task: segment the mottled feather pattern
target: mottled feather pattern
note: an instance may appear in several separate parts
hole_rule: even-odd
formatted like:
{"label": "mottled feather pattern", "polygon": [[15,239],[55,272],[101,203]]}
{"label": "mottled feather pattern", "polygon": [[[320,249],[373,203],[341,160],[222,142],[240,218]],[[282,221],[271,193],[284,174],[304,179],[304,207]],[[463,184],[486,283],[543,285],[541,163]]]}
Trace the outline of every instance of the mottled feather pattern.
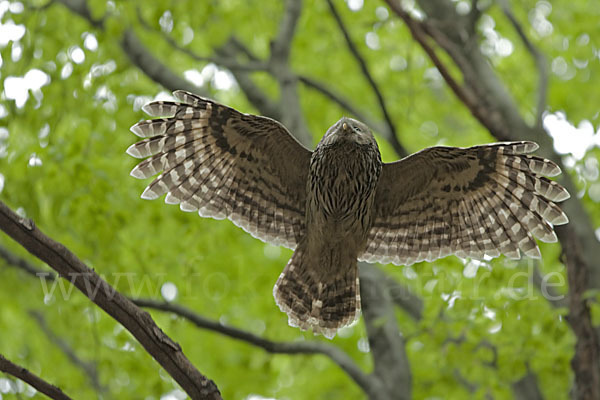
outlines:
{"label": "mottled feather pattern", "polygon": [[319,269],[310,264],[312,258],[306,253],[306,246],[301,244],[296,250],[278,279],[273,289],[273,293],[276,303],[282,311],[288,315],[288,325],[304,330],[311,329],[315,332],[329,338],[333,338],[339,328],[351,324],[359,318],[361,309],[358,270],[355,259],[338,273],[324,275]]}
{"label": "mottled feather pattern", "polygon": [[[527,154],[536,150],[537,144],[530,142],[512,142],[463,148],[437,147],[426,149],[396,163],[385,164],[379,185],[384,185],[385,190],[379,190],[375,206],[377,216],[370,232],[366,251],[358,258],[366,261],[407,265],[424,260],[431,261],[449,254],[480,259],[485,256],[496,257],[501,253],[516,260],[522,254],[538,259],[540,255],[534,236],[545,242],[555,242],[557,239],[552,226],[568,223],[568,218],[556,204],[567,199],[570,195],[561,185],[542,176],[557,176],[561,171],[552,161]],[[395,199],[389,197],[391,193],[403,193]]]}
{"label": "mottled feather pattern", "polygon": [[547,177],[557,176],[561,169],[551,161],[531,154],[538,146],[531,142],[498,143],[467,148],[432,147],[390,164],[382,163],[376,141],[367,125],[345,116],[328,129],[313,153],[304,147],[278,122],[268,118],[241,113],[231,108],[183,91],[175,91],[176,101],[155,101],[142,108],[155,119],[139,122],[130,129],[143,139],[126,150],[130,155],[142,160],[130,173],[138,179],[155,178],[141,194],[144,199],[155,199],[166,194],[164,202],[179,205],[183,211],[197,211],[202,217],[227,218],[259,239],[296,250],[276,282],[273,292],[277,306],[288,315],[289,324],[331,337],[341,328],[356,320],[361,312],[357,260],[407,265],[424,260],[431,261],[451,254],[478,259],[503,255],[517,259],[523,254],[537,259],[540,254],[535,238],[545,242],[557,242],[553,226],[567,223],[567,217],[556,204],[569,198],[568,191]]}
{"label": "mottled feather pattern", "polygon": [[[137,158],[147,158],[132,170],[131,175],[141,180],[159,174],[141,196],[146,199],[155,199],[166,193],[165,201],[170,204],[179,204],[182,211],[198,211],[201,216],[219,219],[227,218],[253,235],[265,241],[295,249],[298,238],[304,234],[304,219],[305,193],[302,183],[305,178],[298,168],[304,164],[307,172],[311,153],[297,143],[280,123],[267,118],[248,116],[230,108],[183,91],[173,93],[180,102],[158,101],[144,106],[143,110],[151,116],[164,117],[140,122],[130,129],[137,135],[145,139],[131,146],[127,153]],[[284,160],[300,164],[286,170]]]}

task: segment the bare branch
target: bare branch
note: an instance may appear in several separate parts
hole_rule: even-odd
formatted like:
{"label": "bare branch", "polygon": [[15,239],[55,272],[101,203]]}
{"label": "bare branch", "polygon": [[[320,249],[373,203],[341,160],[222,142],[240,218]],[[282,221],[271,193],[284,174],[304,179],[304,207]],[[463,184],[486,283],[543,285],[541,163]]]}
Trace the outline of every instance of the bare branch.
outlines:
{"label": "bare branch", "polygon": [[[120,45],[131,61],[135,65],[143,71],[148,77],[167,88],[172,90],[181,89],[190,91],[205,96],[205,91],[201,88],[194,85],[173,72],[150,52],[142,43],[132,29],[126,29],[120,39]],[[70,10],[87,20],[91,25],[100,30],[104,30],[104,21],[94,19],[91,14],[86,0],[57,0]]]}
{"label": "bare branch", "polygon": [[413,318],[418,321],[422,318],[424,305],[422,298],[416,295],[406,286],[400,283],[390,276],[385,275],[385,280],[387,284],[387,289],[389,292],[391,299],[394,301],[395,305],[401,308],[405,311]]}
{"label": "bare branch", "polygon": [[104,392],[107,390],[100,382],[95,363],[85,361],[80,358],[69,344],[63,339],[55,334],[49,326],[43,315],[37,311],[30,310],[29,313],[31,317],[35,320],[40,328],[48,338],[50,342],[54,343],[67,357],[74,365],[83,371],[85,375],[89,378],[95,390],[99,392]]}
{"label": "bare branch", "polygon": [[456,95],[469,109],[472,113],[482,124],[486,125],[484,118],[477,106],[475,96],[469,90],[458,83],[451,74],[449,70],[437,55],[434,49],[427,41],[428,30],[425,24],[412,18],[408,12],[406,12],[398,2],[394,0],[385,0],[389,6],[407,25],[414,39],[418,42],[429,57],[446,82]]}
{"label": "bare branch", "polygon": [[186,55],[194,60],[201,62],[212,63],[219,65],[233,71],[251,72],[258,71],[266,71],[268,68],[268,64],[262,61],[256,60],[251,60],[242,64],[233,59],[223,57],[207,56],[202,56],[189,49],[181,45],[168,34],[161,30],[155,29],[143,18],[140,7],[137,7],[137,16],[141,26],[151,33],[160,35],[172,48]]}
{"label": "bare branch", "polygon": [[[282,120],[282,113],[281,108],[277,103],[272,101],[260,88],[254,84],[248,73],[240,69],[235,69],[231,71],[243,92],[250,102],[258,109],[261,114],[277,120]],[[234,37],[230,37],[226,42],[215,51],[219,59],[223,59],[236,60],[239,55],[255,60],[257,60],[246,47]]]}
{"label": "bare branch", "polygon": [[199,372],[184,355],[179,345],[171,339],[158,327],[149,314],[139,308],[100,277],[65,247],[42,233],[30,219],[22,218],[0,201],[0,228],[8,235],[41,260],[45,262],[62,276],[66,278],[86,296],[124,326],[155,359],[181,386],[191,398],[222,399],[215,384]]}
{"label": "bare branch", "polygon": [[545,400],[540,390],[535,374],[528,368],[527,373],[523,377],[517,381],[512,383],[512,389],[515,396],[515,400]]}
{"label": "bare branch", "polygon": [[281,113],[281,121],[296,137],[299,141],[309,148],[312,148],[313,137],[307,127],[305,119],[303,115],[298,93],[298,81],[296,76],[291,70],[289,63],[289,54],[298,19],[300,17],[303,5],[301,0],[286,0],[284,14],[280,21],[278,34],[271,44],[271,52],[269,60],[269,71],[273,77],[277,80],[280,88],[280,97],[278,103]]}
{"label": "bare branch", "polygon": [[88,4],[86,0],[55,0],[62,4],[69,9],[80,16],[89,21],[90,24],[96,28],[100,29],[104,29],[104,19],[95,19],[91,14]]}
{"label": "bare branch", "polygon": [[298,80],[306,86],[315,90],[321,93],[332,101],[338,104],[342,108],[352,114],[358,119],[363,122],[376,131],[384,133],[386,129],[382,124],[373,120],[358,108],[354,106],[347,100],[327,87],[325,84],[307,76],[298,75]]}
{"label": "bare branch", "polygon": [[543,119],[543,114],[546,108],[546,102],[548,82],[548,71],[546,59],[544,55],[528,38],[519,22],[512,12],[506,0],[500,0],[499,2],[504,13],[513,26],[526,48],[532,56],[536,64],[538,71],[538,95],[536,111],[536,124],[538,128],[542,129]]}
{"label": "bare branch", "polygon": [[14,254],[7,249],[0,245],[0,257],[6,261],[8,265],[16,267],[20,269],[33,276],[34,276],[52,281],[56,280],[57,278],[56,274],[50,271],[46,271],[38,268],[32,264],[28,261]]}
{"label": "bare branch", "polygon": [[193,84],[174,73],[148,50],[142,43],[132,29],[126,29],[121,40],[121,46],[133,64],[139,68],[154,81],[171,90],[181,89],[196,93],[205,96],[207,95],[205,90]]}
{"label": "bare branch", "polygon": [[[573,234],[566,235],[567,241],[563,241],[563,258],[567,268],[567,275],[569,287],[569,313],[568,320],[576,337],[575,354],[571,361],[571,365],[575,374],[575,399],[600,400],[600,372],[599,365],[600,349],[599,340],[592,322],[590,310],[585,297],[589,278],[589,270],[585,263],[581,249],[581,245]],[[570,225],[562,229],[572,229]]]}
{"label": "bare branch", "polygon": [[360,290],[362,310],[368,336],[370,349],[374,362],[374,370],[373,375],[377,377],[380,382],[381,390],[377,392],[375,396],[370,397],[376,399],[412,399],[412,378],[410,366],[406,353],[404,339],[399,329],[395,313],[394,306],[386,280],[386,275],[375,266],[359,262]]}
{"label": "bare branch", "polygon": [[366,62],[353,42],[348,31],[332,1],[333,0],[327,0],[331,12],[339,28],[343,35],[349,50],[358,63],[363,74],[375,94],[385,120],[387,128],[386,130],[382,132],[400,157],[404,157],[408,155],[408,153],[398,140],[395,126],[389,113],[383,95],[369,70]]}
{"label": "bare branch", "polygon": [[287,62],[289,58],[289,53],[291,49],[291,43],[295,34],[297,22],[300,17],[302,9],[302,0],[286,0],[284,14],[280,21],[278,34],[271,44],[271,62],[275,58],[279,62]]}
{"label": "bare branch", "polygon": [[[534,140],[542,145],[540,152],[561,164],[559,155],[553,152],[550,139],[539,123],[532,127],[524,121],[515,102],[477,45],[477,38],[469,35],[468,27],[462,26],[465,22],[456,12],[451,2],[446,0],[418,1],[428,17],[422,22],[413,20],[402,8],[397,0],[386,0],[392,10],[406,22],[413,35],[430,57],[448,84],[479,121],[499,140]],[[575,196],[562,205],[571,221],[569,225],[555,228],[561,243],[570,286],[569,305],[569,321],[577,338],[576,353],[572,361],[578,393],[576,397],[600,399],[600,352],[599,341],[592,326],[589,308],[583,295],[587,288],[600,288],[600,268],[594,268],[600,255],[600,244],[595,240],[594,229],[582,204]],[[427,35],[448,53],[461,71],[466,83],[462,87],[454,81],[427,42]],[[567,174],[563,174],[560,181],[570,192],[575,193],[577,189]],[[434,24],[441,29],[434,28]]]}
{"label": "bare branch", "polygon": [[171,313],[181,316],[200,328],[210,330],[261,348],[269,353],[278,354],[319,354],[327,356],[351,377],[365,392],[370,393],[377,390],[376,383],[373,378],[364,373],[348,355],[337,347],[319,341],[301,342],[277,342],[262,338],[249,332],[233,327],[227,326],[217,321],[208,319],[180,305],[149,299],[131,299],[131,301],[140,307],[148,308]]}
{"label": "bare branch", "polygon": [[8,360],[2,355],[0,353],[0,371],[6,373],[27,383],[40,392],[52,399],[59,400],[71,400],[71,398],[64,393],[63,393],[61,389],[47,382],[41,378],[33,374],[23,367],[17,365]]}

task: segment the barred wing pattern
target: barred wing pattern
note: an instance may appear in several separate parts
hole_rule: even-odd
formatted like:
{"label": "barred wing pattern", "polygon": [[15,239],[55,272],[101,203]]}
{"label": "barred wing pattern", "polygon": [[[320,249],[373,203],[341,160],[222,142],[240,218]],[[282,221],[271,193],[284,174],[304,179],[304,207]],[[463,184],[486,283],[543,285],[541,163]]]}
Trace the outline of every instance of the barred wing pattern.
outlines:
{"label": "barred wing pattern", "polygon": [[527,154],[539,148],[534,142],[510,142],[464,148],[437,147],[429,148],[391,164],[384,164],[375,199],[375,221],[369,232],[366,250],[358,258],[365,261],[407,265],[424,260],[431,261],[450,254],[481,259],[484,255],[495,257],[504,254],[513,259],[520,258],[520,250],[528,256],[539,259],[540,253],[533,235],[545,243],[557,241],[553,226],[568,223],[567,217],[555,203],[570,198],[564,187],[540,175],[553,176],[560,174],[560,168],[549,160]]}
{"label": "barred wing pattern", "polygon": [[132,132],[145,139],[131,146],[126,152],[135,158],[146,158],[131,171],[132,176],[142,179],[161,173],[143,192],[142,198],[154,199],[166,193],[165,203],[179,204],[182,211],[198,211],[201,216],[219,219],[227,218],[257,238],[272,244],[295,248],[305,229],[306,182],[308,174],[311,152],[294,139],[282,124],[268,118],[241,113],[233,109],[184,91],[175,91],[174,96],[181,102],[159,101],[145,105],[142,109],[152,117],[165,117],[140,122],[131,128]]}

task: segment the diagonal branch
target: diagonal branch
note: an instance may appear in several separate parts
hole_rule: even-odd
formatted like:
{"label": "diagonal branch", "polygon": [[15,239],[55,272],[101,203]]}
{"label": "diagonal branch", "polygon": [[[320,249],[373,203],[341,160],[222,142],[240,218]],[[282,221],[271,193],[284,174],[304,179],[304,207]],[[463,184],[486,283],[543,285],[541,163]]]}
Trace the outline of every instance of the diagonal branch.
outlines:
{"label": "diagonal branch", "polygon": [[536,111],[536,124],[539,129],[542,129],[543,116],[546,106],[546,102],[548,82],[548,70],[545,56],[529,39],[525,33],[521,25],[512,12],[506,0],[500,0],[499,3],[505,15],[510,22],[528,51],[532,56],[538,70],[538,95]]}
{"label": "diagonal branch", "polygon": [[145,30],[154,34],[160,35],[162,39],[174,49],[182,53],[196,61],[216,64],[226,68],[232,71],[252,72],[259,71],[266,71],[268,68],[268,64],[259,60],[249,60],[242,64],[231,58],[214,56],[201,56],[185,46],[180,45],[177,41],[164,31],[154,28],[143,18],[140,7],[136,7],[137,18],[141,25]]}
{"label": "diagonal branch", "polygon": [[428,29],[425,24],[412,18],[408,12],[404,10],[400,4],[394,0],[386,0],[389,7],[394,12],[406,23],[414,39],[418,42],[429,57],[448,85],[459,99],[468,107],[471,112],[483,125],[487,126],[484,115],[482,115],[477,106],[475,96],[470,90],[458,83],[451,74],[449,70],[437,55],[435,49],[428,43]]}
{"label": "diagonal branch", "polygon": [[191,398],[221,399],[220,393],[214,383],[199,372],[184,355],[180,346],[166,335],[156,324],[149,314],[139,308],[100,277],[64,246],[42,233],[30,219],[22,218],[0,201],[0,229],[30,252],[58,272],[61,277],[68,278],[71,283],[91,300],[126,328],[155,359],[181,386]]}
{"label": "diagonal branch", "polygon": [[302,0],[286,0],[284,14],[279,23],[279,31],[277,37],[271,42],[271,60],[273,61],[274,58],[287,63],[290,51],[292,47],[291,43],[295,35],[296,27],[302,11]]}
{"label": "diagonal branch", "polygon": [[[140,68],[146,75],[158,83],[168,88],[173,88],[186,90],[200,94],[205,95],[203,89],[196,86],[174,73],[151,53],[142,43],[135,33],[130,29],[125,29],[120,40],[120,46],[134,64]],[[86,0],[56,0],[61,4],[74,13],[79,15],[88,21],[91,25],[100,30],[105,30],[104,19],[94,19],[90,11]]]}
{"label": "diagonal branch", "polygon": [[50,341],[58,347],[77,368],[81,369],[91,382],[94,389],[98,392],[104,392],[106,389],[100,382],[96,366],[94,363],[85,361],[80,358],[69,344],[63,339],[54,333],[48,324],[44,316],[40,312],[31,310],[29,313]]}
{"label": "diagonal branch", "polygon": [[327,0],[331,12],[339,28],[343,35],[349,50],[358,63],[363,74],[376,96],[378,102],[383,114],[387,128],[384,134],[393,147],[396,152],[400,157],[404,157],[408,155],[408,153],[398,140],[395,126],[389,113],[382,93],[369,70],[366,62],[353,42],[347,29],[332,1],[333,0]]}
{"label": "diagonal branch", "polygon": [[291,47],[291,43],[295,34],[297,23],[302,11],[303,4],[302,0],[285,0],[285,7],[283,16],[280,21],[277,35],[271,44],[271,51],[269,61],[269,71],[273,77],[277,80],[280,90],[280,97],[278,103],[281,111],[281,122],[288,127],[298,140],[308,147],[312,147],[313,138],[307,126],[303,115],[298,92],[298,81],[295,75],[291,70],[289,62],[289,55]]}
{"label": "diagonal branch", "polygon": [[[453,4],[447,0],[422,0],[418,3],[425,12],[426,18],[423,22],[412,19],[397,0],[386,0],[391,9],[407,23],[413,35],[434,62],[451,88],[483,125],[499,140],[533,140],[541,144],[541,153],[561,164],[559,155],[553,152],[550,139],[539,122],[534,126],[528,125],[521,115],[517,105],[477,44],[477,39],[465,25],[465,19],[458,15]],[[600,287],[600,268],[595,267],[600,253],[600,244],[595,239],[594,228],[584,206],[575,196],[561,205],[571,220],[569,225],[557,228],[556,232],[561,244],[569,282],[569,322],[577,338],[576,351],[572,362],[578,392],[575,397],[600,399],[600,343],[594,332],[589,308],[584,295],[586,289]],[[427,42],[428,38],[433,39],[452,59],[462,73],[465,83],[462,87],[453,79]],[[567,173],[561,176],[561,183],[572,193],[578,191]]]}
{"label": "diagonal branch", "polygon": [[0,258],[4,259],[8,265],[18,268],[33,276],[34,276],[51,281],[57,280],[57,276],[52,272],[43,270],[35,266],[31,263],[25,259],[18,256],[14,254],[4,247],[0,245]]}
{"label": "diagonal branch", "polygon": [[125,30],[120,43],[122,48],[133,64],[139,68],[151,79],[165,87],[174,90],[173,88],[185,90],[206,96],[206,91],[175,74],[164,64],[151,53],[142,43],[132,29]]}
{"label": "diagonal branch", "polygon": [[61,389],[47,382],[41,378],[28,371],[27,369],[13,363],[0,354],[0,371],[13,376],[27,383],[33,387],[38,391],[46,395],[52,399],[59,400],[71,400],[71,398],[64,393],[63,393]]}
{"label": "diagonal branch", "polygon": [[[381,132],[385,132],[384,126],[379,122],[377,122],[353,105],[346,99],[326,86],[325,84],[307,76],[298,75],[298,80],[307,87],[319,92],[332,101],[353,115],[358,119],[376,131]],[[386,135],[385,139],[390,139]]]}
{"label": "diagonal branch", "polygon": [[326,356],[334,362],[352,378],[366,393],[372,393],[378,390],[377,383],[374,378],[364,373],[348,355],[337,347],[319,341],[301,342],[278,342],[269,340],[237,328],[227,326],[219,322],[208,319],[180,305],[149,299],[131,299],[132,302],[140,307],[173,313],[186,319],[201,329],[207,329],[261,348],[269,353],[278,354],[321,354]]}
{"label": "diagonal branch", "polygon": [[381,384],[381,389],[373,399],[388,399],[392,398],[402,400],[412,399],[412,375],[409,361],[406,352],[405,340],[400,331],[398,322],[395,316],[394,304],[387,281],[387,276],[377,267],[363,262],[359,263],[360,291],[362,306],[362,311],[365,323],[370,349],[374,363],[373,375],[377,377]]}

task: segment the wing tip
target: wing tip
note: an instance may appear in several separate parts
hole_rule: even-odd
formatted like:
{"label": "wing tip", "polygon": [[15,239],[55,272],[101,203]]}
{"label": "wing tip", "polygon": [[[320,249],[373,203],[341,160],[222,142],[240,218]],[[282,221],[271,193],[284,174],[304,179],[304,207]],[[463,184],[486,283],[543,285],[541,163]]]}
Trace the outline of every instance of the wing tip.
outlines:
{"label": "wing tip", "polygon": [[137,143],[135,144],[133,144],[126,149],[126,153],[131,156],[139,159],[144,157],[144,156],[139,150],[137,147]]}
{"label": "wing tip", "polygon": [[130,127],[130,131],[136,135],[137,136],[143,138],[147,136],[144,133],[144,131],[140,125],[140,123],[136,123],[136,124]]}
{"label": "wing tip", "polygon": [[570,194],[565,188],[561,187],[561,192],[555,197],[553,201],[560,202],[562,202],[569,199],[571,196]]}
{"label": "wing tip", "polygon": [[131,176],[137,179],[145,179],[148,177],[140,170],[139,165],[135,167],[130,171],[130,176]]}
{"label": "wing tip", "polygon": [[141,107],[142,111],[143,111],[147,114],[151,116],[153,115],[153,108],[154,110],[153,104],[155,103],[151,102],[146,104]]}
{"label": "wing tip", "polygon": [[148,200],[153,200],[157,198],[158,198],[158,196],[150,187],[146,187],[146,188],[140,197],[143,199]]}

